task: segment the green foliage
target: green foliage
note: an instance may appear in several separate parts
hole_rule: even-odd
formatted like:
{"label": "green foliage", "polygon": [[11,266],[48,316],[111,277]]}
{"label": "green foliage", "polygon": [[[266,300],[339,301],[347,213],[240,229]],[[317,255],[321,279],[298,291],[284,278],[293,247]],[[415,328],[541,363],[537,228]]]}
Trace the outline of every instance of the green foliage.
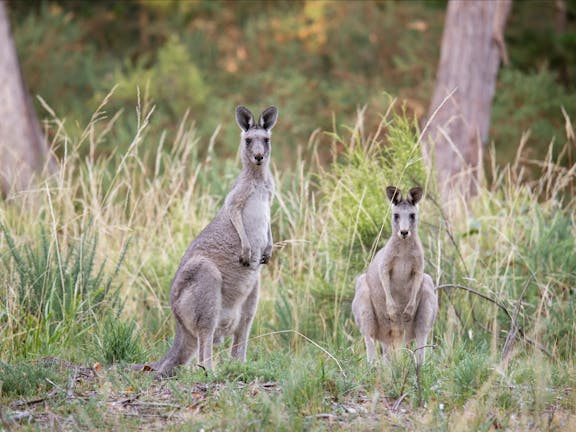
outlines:
{"label": "green foliage", "polygon": [[[531,73],[543,66],[550,68],[558,78],[558,82],[562,83],[568,90],[574,90],[574,84],[576,80],[576,30],[573,17],[576,12],[576,2],[572,0],[566,0],[563,5],[565,9],[565,16],[563,17],[562,8],[551,2],[518,2],[514,6],[512,23],[509,21],[506,30],[506,42],[509,49],[511,64],[525,73]],[[560,23],[565,19],[564,25]]]}
{"label": "green foliage", "polygon": [[339,390],[336,381],[336,373],[334,369],[325,363],[323,359],[315,361],[312,360],[304,361],[301,367],[291,370],[283,385],[283,397],[287,406],[294,410],[301,415],[312,415],[324,412],[328,408],[331,398],[338,399],[338,394]]}
{"label": "green foliage", "polygon": [[[41,227],[38,241],[29,243],[17,244],[13,233],[4,225],[0,225],[5,242],[1,257],[1,264],[3,268],[3,302],[7,310],[16,312],[10,317],[19,335],[13,342],[13,355],[24,354],[47,350],[70,341],[92,326],[106,305],[115,307],[117,300],[113,287],[113,278],[117,274],[122,258],[113,274],[107,275],[103,263],[99,267],[95,264],[97,241],[97,236],[91,234],[89,229],[80,235],[79,239],[70,241],[65,245],[61,244],[61,239],[55,236],[48,237],[45,229]],[[76,331],[70,333],[70,326],[75,327]]]}
{"label": "green foliage", "polygon": [[[118,71],[115,77],[115,82],[119,85],[115,100],[123,105],[134,106],[136,102],[137,88],[141,87],[148,98],[158,105],[161,112],[173,118],[179,118],[189,107],[196,118],[205,104],[209,95],[209,90],[200,71],[193,61],[185,45],[176,37],[171,37],[158,51],[156,60],[150,67],[148,59],[141,60],[133,67],[124,72]],[[186,99],[181,97],[187,95]]]}
{"label": "green foliage", "polygon": [[53,365],[46,363],[39,363],[21,362],[13,364],[8,364],[0,362],[0,396],[23,397],[31,398],[36,395],[46,393],[59,383],[62,382],[61,376]]}
{"label": "green foliage", "polygon": [[367,139],[362,138],[358,131],[354,131],[349,145],[342,143],[346,147],[340,160],[333,164],[329,173],[323,173],[321,186],[323,194],[327,197],[330,210],[329,228],[332,245],[352,257],[366,256],[367,252],[389,235],[389,203],[385,193],[386,186],[394,185],[400,188],[405,194],[407,189],[416,185],[426,186],[427,180],[416,128],[404,113],[403,115],[394,115],[386,129],[386,144],[382,144],[382,137],[378,136]]}
{"label": "green foliage", "polygon": [[[64,257],[58,244],[49,238],[44,228],[40,230],[40,241],[35,245],[28,244],[18,247],[8,229],[3,225],[0,227],[5,237],[8,249],[3,257],[4,270],[9,273],[13,265],[18,276],[18,302],[27,314],[44,314],[56,321],[61,321],[70,316],[87,311],[88,309],[100,307],[104,299],[110,290],[112,279],[105,280],[102,266],[98,270],[93,269],[97,239],[82,235],[78,243],[72,243]],[[42,315],[35,315],[40,319]]]}
{"label": "green foliage", "polygon": [[216,379],[221,380],[235,382],[251,382],[257,380],[264,382],[274,381],[274,380],[278,379],[277,360],[266,356],[266,359],[253,360],[249,362],[226,361],[218,371]]}
{"label": "green foliage", "polygon": [[[150,132],[159,139],[162,129],[174,131],[187,108],[203,139],[202,152],[206,149],[208,139],[238,103],[261,106],[272,103],[278,105],[285,120],[276,127],[278,151],[287,167],[295,160],[294,143],[306,143],[312,131],[352,123],[357,107],[368,103],[376,111],[384,111],[386,103],[381,96],[383,90],[405,98],[410,112],[424,118],[434,82],[446,6],[445,0],[410,2],[282,2],[257,2],[258,8],[245,2],[200,1],[190,2],[98,2],[84,3],[61,1],[9,2],[13,20],[12,27],[26,81],[33,94],[42,96],[61,118],[65,118],[69,135],[81,136],[77,126],[86,122],[105,93],[118,84],[118,98],[104,118],[121,112],[113,138],[100,143],[98,151],[108,155],[125,148],[138,123],[132,114],[139,88],[147,106],[157,105],[152,121],[160,128]],[[575,103],[570,93],[576,75],[574,0],[567,2],[566,28],[555,28],[558,11],[552,2],[519,2],[507,24],[506,41],[513,69],[504,69],[498,86],[491,138],[498,144],[500,161],[507,161],[515,153],[522,131],[532,128],[529,150],[541,158],[553,136],[559,136],[563,119],[556,114],[562,103],[573,117]],[[217,140],[228,156],[236,153],[237,129],[232,125],[221,129]],[[59,130],[48,122],[48,136],[53,139]],[[379,119],[369,118],[366,125],[374,129]],[[323,148],[328,148],[330,138],[319,137]],[[41,116],[53,120],[37,102]],[[84,156],[89,149],[79,147]]]}
{"label": "green foliage", "polygon": [[547,346],[551,347],[557,356],[562,359],[568,359],[572,356],[576,349],[576,322],[573,320],[576,315],[576,292],[573,284],[572,287],[568,293],[564,295],[558,295],[552,302],[549,309],[549,313],[544,321],[545,325],[544,342]]}
{"label": "green foliage", "polygon": [[452,387],[449,392],[454,398],[455,403],[462,404],[466,402],[485,382],[489,375],[488,363],[488,359],[485,353],[479,352],[470,352],[470,350],[462,350],[460,356],[455,361],[454,367],[452,370]]}
{"label": "green foliage", "polygon": [[523,218],[519,221],[524,231],[530,234],[523,245],[520,253],[523,258],[523,262],[530,274],[539,276],[543,279],[551,281],[555,295],[561,298],[570,292],[576,284],[576,243],[576,222],[574,218],[562,211],[562,207],[558,205],[546,210],[537,207],[534,209],[535,217],[530,219]]}
{"label": "green foliage", "polygon": [[[115,64],[113,58],[100,52],[92,37],[86,35],[88,31],[83,22],[77,20],[73,13],[68,13],[58,5],[43,3],[37,13],[26,13],[13,29],[16,46],[28,86],[32,88],[32,96],[39,95],[54,109],[60,118],[72,117],[76,121],[83,123],[87,121],[95,107],[88,103],[102,80],[103,75]],[[46,112],[37,104],[38,112],[41,118],[46,116]]]}
{"label": "green foliage", "polygon": [[[491,276],[485,279],[487,287],[493,287],[494,292],[487,289],[486,293],[503,301],[511,312],[518,308],[518,321],[524,329],[542,329],[545,345],[560,358],[568,358],[573,351],[574,337],[576,326],[570,317],[573,312],[574,302],[574,287],[576,283],[576,259],[573,251],[576,250],[576,227],[574,219],[561,205],[558,200],[553,199],[545,204],[529,205],[531,199],[527,188],[518,188],[513,196],[495,199],[491,210],[485,209],[484,220],[490,221],[492,215],[499,215],[508,222],[502,226],[500,233],[496,234],[495,229],[489,221],[484,224],[480,223],[481,251],[481,266],[485,269],[483,273]],[[507,257],[505,251],[489,249],[488,244],[498,244],[498,240],[513,239],[515,250],[513,258]],[[474,305],[459,305],[461,313],[473,320],[489,319],[489,314],[474,309]],[[501,326],[506,329],[510,328],[510,319],[499,311],[498,317]]]}
{"label": "green foliage", "polygon": [[94,353],[103,360],[107,364],[112,364],[122,362],[138,362],[144,361],[144,351],[142,347],[135,331],[135,322],[126,322],[116,317],[110,316],[104,321],[104,325],[101,328],[100,336],[96,338],[96,343],[97,351]]}
{"label": "green foliage", "polygon": [[[554,73],[545,69],[535,73],[527,73],[514,69],[505,68],[501,71],[492,111],[492,117],[491,121],[494,139],[499,150],[499,160],[505,162],[513,159],[523,132],[530,130],[530,139],[528,143],[529,158],[539,160],[544,159],[550,142],[555,141],[554,155],[558,155],[564,144],[562,140],[565,134],[564,126],[565,122],[561,112],[562,106],[571,117],[576,116],[576,94],[568,91],[556,82],[556,77]],[[514,142],[514,146],[509,145]]]}

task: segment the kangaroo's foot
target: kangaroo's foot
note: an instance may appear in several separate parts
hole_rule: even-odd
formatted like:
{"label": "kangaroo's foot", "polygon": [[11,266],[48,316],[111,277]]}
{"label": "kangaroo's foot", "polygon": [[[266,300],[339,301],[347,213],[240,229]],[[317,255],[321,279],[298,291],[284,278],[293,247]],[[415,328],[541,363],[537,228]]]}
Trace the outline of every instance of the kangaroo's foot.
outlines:
{"label": "kangaroo's foot", "polygon": [[157,370],[160,366],[162,362],[156,362],[154,363],[140,363],[134,364],[130,367],[132,371],[141,372],[153,372]]}

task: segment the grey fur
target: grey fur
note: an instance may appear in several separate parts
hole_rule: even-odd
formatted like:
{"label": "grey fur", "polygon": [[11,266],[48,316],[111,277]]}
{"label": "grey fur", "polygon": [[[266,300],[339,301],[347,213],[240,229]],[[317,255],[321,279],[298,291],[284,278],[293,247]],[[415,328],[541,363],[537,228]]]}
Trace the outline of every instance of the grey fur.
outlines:
{"label": "grey fur", "polygon": [[416,340],[418,363],[423,362],[425,350],[420,348],[425,346],[429,334],[432,330],[438,309],[438,302],[432,278],[424,272],[424,253],[417,231],[418,219],[417,204],[422,197],[422,189],[418,187],[410,189],[405,200],[397,188],[390,186],[385,190],[392,205],[392,234],[385,246],[379,250],[366,271],[357,278],[355,294],[352,305],[352,309],[356,324],[364,338],[369,362],[374,361],[376,352],[374,340],[381,342],[384,359],[389,346],[394,346]]}
{"label": "grey fur", "polygon": [[270,224],[270,206],[273,198],[275,185],[269,169],[270,151],[270,132],[277,118],[277,109],[273,107],[267,108],[262,115],[259,124],[255,123],[254,118],[247,108],[240,106],[236,109],[236,120],[241,129],[241,153],[242,169],[226,198],[224,205],[215,217],[191,243],[183,256],[172,283],[171,294],[171,304],[176,323],[176,332],[173,346],[162,360],[149,366],[162,375],[170,375],[177,366],[186,364],[198,353],[199,363],[207,369],[212,369],[212,343],[222,340],[224,336],[233,335],[231,357],[242,361],[246,359],[247,340],[257,306],[260,281],[260,266],[269,262],[272,250],[272,238]]}

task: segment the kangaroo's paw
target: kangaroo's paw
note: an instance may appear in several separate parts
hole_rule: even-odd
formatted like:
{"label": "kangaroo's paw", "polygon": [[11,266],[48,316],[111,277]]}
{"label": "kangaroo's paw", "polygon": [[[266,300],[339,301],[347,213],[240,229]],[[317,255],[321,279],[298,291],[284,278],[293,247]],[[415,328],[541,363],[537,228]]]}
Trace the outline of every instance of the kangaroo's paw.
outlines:
{"label": "kangaroo's paw", "polygon": [[175,376],[177,371],[177,367],[172,367],[170,368],[164,368],[156,371],[155,380],[160,380],[173,377]]}
{"label": "kangaroo's paw", "polygon": [[271,258],[269,254],[263,253],[262,258],[261,256],[260,264],[268,264]]}
{"label": "kangaroo's paw", "polygon": [[250,248],[243,248],[243,249],[239,258],[239,263],[248,268],[250,265],[251,252]]}
{"label": "kangaroo's paw", "polygon": [[413,320],[415,312],[415,306],[411,304],[408,304],[404,310],[402,314],[402,321],[407,322],[409,322]]}
{"label": "kangaroo's paw", "polygon": [[143,364],[135,364],[131,366],[131,370],[137,372],[152,372],[156,370],[156,364],[149,364],[145,363]]}
{"label": "kangaroo's paw", "polygon": [[398,310],[395,306],[389,306],[387,309],[388,320],[395,322],[400,321],[401,317],[401,315]]}

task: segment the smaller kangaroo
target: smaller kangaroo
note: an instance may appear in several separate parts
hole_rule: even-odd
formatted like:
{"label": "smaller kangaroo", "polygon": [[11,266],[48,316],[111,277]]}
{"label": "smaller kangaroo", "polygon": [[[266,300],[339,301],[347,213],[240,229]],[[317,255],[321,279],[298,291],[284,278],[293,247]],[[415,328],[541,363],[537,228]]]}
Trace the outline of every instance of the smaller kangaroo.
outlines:
{"label": "smaller kangaroo", "polygon": [[213,342],[222,340],[224,336],[233,335],[231,357],[245,362],[248,337],[257,306],[260,282],[260,266],[269,262],[273,246],[270,223],[270,207],[274,193],[274,181],[269,169],[271,130],[277,121],[277,109],[273,107],[265,108],[257,123],[248,108],[239,105],[236,110],[236,119],[241,131],[240,150],[242,169],[226,198],[223,206],[215,217],[191,243],[185,253],[173,279],[171,290],[171,306],[176,322],[176,331],[173,346],[162,360],[148,366],[162,376],[170,375],[177,366],[187,364],[197,352],[200,365],[208,369],[213,368],[212,355]]}
{"label": "smaller kangaroo", "polygon": [[424,272],[424,252],[417,233],[418,217],[417,203],[421,200],[423,193],[420,187],[411,188],[404,200],[399,189],[390,185],[386,190],[387,196],[392,205],[392,234],[385,246],[379,250],[370,264],[366,273],[361,274],[357,279],[352,309],[356,324],[364,338],[368,362],[374,362],[376,352],[374,340],[380,341],[385,361],[389,347],[416,340],[417,360],[420,365],[425,357],[424,347],[435,320],[438,309],[438,301],[432,278]]}

